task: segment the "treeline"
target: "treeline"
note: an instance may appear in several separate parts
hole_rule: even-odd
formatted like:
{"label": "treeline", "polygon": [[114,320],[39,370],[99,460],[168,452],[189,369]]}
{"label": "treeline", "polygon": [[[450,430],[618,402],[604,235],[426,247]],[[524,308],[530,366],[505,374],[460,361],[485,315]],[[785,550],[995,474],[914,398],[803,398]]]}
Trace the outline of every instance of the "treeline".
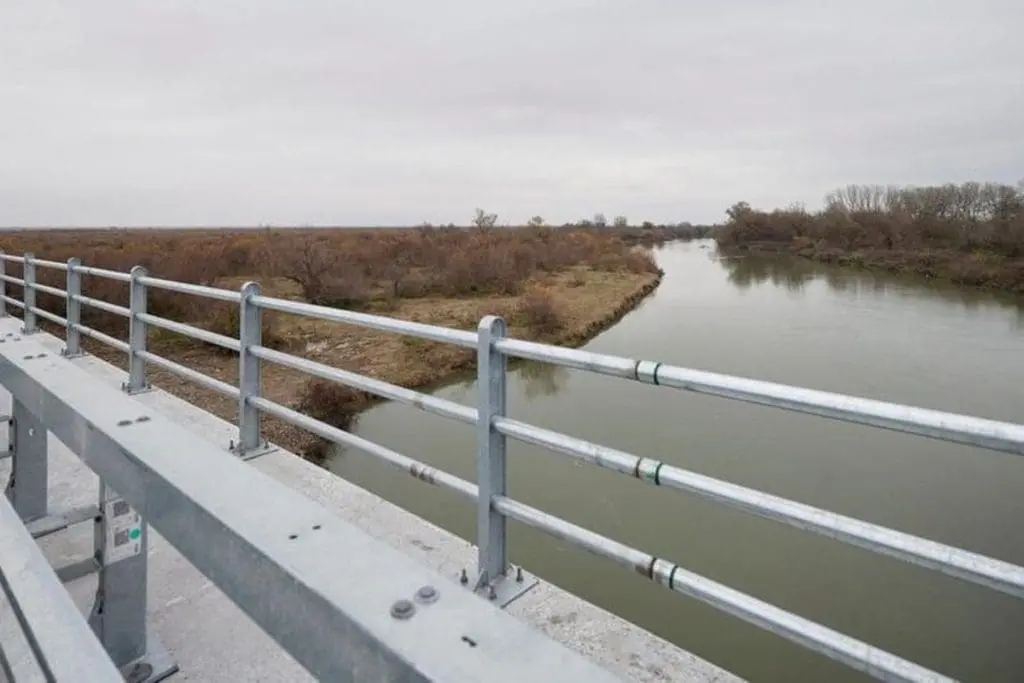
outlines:
{"label": "treeline", "polygon": [[[631,223],[626,216],[618,215],[610,220],[601,212],[590,218],[583,218],[558,225],[549,224],[546,219],[538,215],[533,217],[524,225],[504,225],[510,229],[582,230],[616,234],[631,244],[653,245],[675,240],[690,240],[710,237],[715,226],[707,225],[695,225],[685,221],[677,223],[656,223],[649,221],[644,221],[639,224]],[[469,226],[458,226],[453,223],[436,227],[430,222],[421,223],[420,228],[453,231],[464,231],[499,227],[499,215],[478,208]]]}
{"label": "treeline", "polygon": [[728,221],[714,233],[723,251],[785,251],[821,261],[919,274],[964,284],[1024,292],[1024,186],[971,182],[928,187],[903,187],[868,185],[851,185],[828,194],[823,210],[811,213],[798,206],[770,211],[755,210],[743,201],[727,209]]}

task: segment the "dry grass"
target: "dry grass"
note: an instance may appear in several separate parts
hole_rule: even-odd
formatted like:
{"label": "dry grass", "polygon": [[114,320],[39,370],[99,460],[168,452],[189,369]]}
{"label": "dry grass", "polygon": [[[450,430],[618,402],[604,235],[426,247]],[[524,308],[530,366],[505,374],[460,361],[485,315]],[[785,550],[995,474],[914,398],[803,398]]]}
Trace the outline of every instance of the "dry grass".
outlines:
{"label": "dry grass", "polygon": [[[619,318],[655,287],[661,275],[648,252],[632,248],[616,235],[574,230],[527,229],[502,231],[431,230],[399,231],[258,231],[234,233],[117,231],[80,233],[16,233],[0,236],[0,248],[10,253],[35,252],[40,258],[63,260],[75,253],[88,265],[127,271],[134,262],[145,263],[156,276],[236,289],[249,279],[261,282],[264,295],[356,308],[397,318],[471,330],[485,314],[505,316],[513,336],[571,345],[582,343]],[[468,350],[325,321],[269,313],[265,314],[264,343],[304,357],[411,388],[431,386],[475,366],[475,354]],[[264,364],[264,393],[270,400],[302,410],[339,427],[348,429],[358,413],[372,402],[365,394],[333,387],[285,369]],[[239,329],[237,307],[151,290],[149,312],[234,337]],[[162,331],[151,330],[150,347],[154,352],[229,383],[237,383],[236,355]],[[238,405],[158,369],[149,368],[151,383],[234,422]],[[315,458],[323,454],[322,444],[288,426],[268,418],[264,429],[271,440]],[[124,305],[128,289],[121,284],[87,277],[85,294]],[[128,328],[122,318],[92,313],[85,322],[123,339]],[[87,341],[86,350],[123,367],[124,359],[120,353]],[[40,281],[63,288],[59,272],[39,270]],[[40,296],[41,306],[62,315],[63,300]],[[8,263],[10,274],[21,274]]]}

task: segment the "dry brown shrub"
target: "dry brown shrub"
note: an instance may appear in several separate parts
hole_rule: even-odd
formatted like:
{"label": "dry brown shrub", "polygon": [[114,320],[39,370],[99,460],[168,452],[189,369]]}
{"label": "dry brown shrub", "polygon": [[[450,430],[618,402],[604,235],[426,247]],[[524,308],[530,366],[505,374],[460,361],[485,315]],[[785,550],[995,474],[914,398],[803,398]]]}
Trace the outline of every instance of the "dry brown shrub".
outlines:
{"label": "dry brown shrub", "polygon": [[537,334],[543,336],[554,335],[564,327],[564,318],[549,292],[540,288],[531,288],[523,297],[519,304],[517,312],[518,321],[527,326]]}
{"label": "dry brown shrub", "polygon": [[[235,339],[240,339],[240,312],[238,308],[233,306],[218,309],[204,321],[204,329]],[[289,346],[288,339],[280,333],[280,326],[276,315],[264,313],[262,317],[261,346],[268,348],[282,350]],[[199,342],[211,349],[228,354],[233,354],[234,352],[219,346]]]}
{"label": "dry brown shrub", "polygon": [[360,412],[369,404],[370,396],[364,392],[339,384],[320,379],[314,379],[307,384],[297,406],[297,410],[325,423],[347,431],[354,426]]}

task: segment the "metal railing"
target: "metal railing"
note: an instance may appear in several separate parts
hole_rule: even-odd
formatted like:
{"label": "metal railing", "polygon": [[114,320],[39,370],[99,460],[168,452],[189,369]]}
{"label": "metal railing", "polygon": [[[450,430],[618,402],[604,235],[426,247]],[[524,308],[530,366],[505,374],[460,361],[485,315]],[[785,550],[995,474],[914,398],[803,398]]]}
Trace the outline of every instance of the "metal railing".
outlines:
{"label": "metal railing", "polygon": [[[518,421],[506,414],[507,359],[527,359],[662,387],[710,395],[1019,455],[1024,454],[1024,425],[996,421],[683,368],[652,361],[625,358],[507,338],[504,320],[490,315],[481,320],[476,333],[263,296],[257,283],[247,283],[238,292],[153,278],[138,266],[128,274],[83,266],[73,259],[66,264],[0,253],[0,262],[24,263],[23,279],[12,278],[0,269],[0,314],[7,303],[23,310],[25,333],[34,332],[37,316],[65,326],[67,355],[81,354],[81,334],[124,351],[128,354],[126,392],[145,390],[147,364],[155,365],[239,401],[238,438],[232,449],[240,456],[252,458],[267,448],[259,427],[262,414],[272,416],[337,444],[351,446],[425,482],[453,491],[476,504],[478,560],[469,588],[502,605],[523,589],[509,565],[506,526],[510,518],[621,564],[678,593],[687,595],[884,681],[950,680],[944,676],[687,570],[677,564],[623,544],[513,499],[506,487],[506,443],[509,438],[544,447],[554,454],[600,467],[655,485],[688,493],[1021,598],[1024,594],[1024,567],[734,484]],[[262,346],[262,312],[270,311],[338,322],[477,350],[478,405],[473,408]],[[476,484],[271,401],[261,391],[261,363],[272,363],[473,426],[477,429]],[[158,327],[239,352],[239,383],[237,388],[147,351],[147,327]],[[238,340],[154,316],[146,312],[147,292],[152,287],[239,305],[240,334]],[[130,306],[126,308],[81,296],[81,275],[116,279],[130,284]],[[120,315],[129,320],[128,344],[80,324],[82,304]],[[67,291],[41,287],[35,282],[36,267],[66,270]],[[67,297],[66,320],[36,307],[35,291]],[[6,283],[24,286],[23,301],[7,296]]]}

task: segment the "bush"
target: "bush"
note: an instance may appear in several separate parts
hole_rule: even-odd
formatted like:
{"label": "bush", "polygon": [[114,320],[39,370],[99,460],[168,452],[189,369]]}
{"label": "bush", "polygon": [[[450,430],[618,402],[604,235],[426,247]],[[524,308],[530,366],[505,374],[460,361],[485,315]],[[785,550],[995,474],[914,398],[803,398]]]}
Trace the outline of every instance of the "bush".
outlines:
{"label": "bush", "polygon": [[520,303],[517,311],[519,319],[527,326],[540,335],[554,335],[564,327],[564,320],[562,315],[556,307],[551,295],[546,291],[538,288],[534,288],[527,292]]}
{"label": "bush", "polygon": [[307,384],[296,409],[332,426],[348,431],[355,425],[360,412],[368,406],[371,397],[366,393],[346,386],[320,379],[314,379]]}
{"label": "bush", "polygon": [[[204,327],[210,331],[236,339],[240,339],[240,312],[237,305],[220,309],[207,319]],[[262,319],[261,345],[268,348],[281,350],[287,348],[288,342],[286,338],[280,334],[276,316],[263,312]],[[234,352],[219,346],[199,342],[211,348],[229,354]]]}

